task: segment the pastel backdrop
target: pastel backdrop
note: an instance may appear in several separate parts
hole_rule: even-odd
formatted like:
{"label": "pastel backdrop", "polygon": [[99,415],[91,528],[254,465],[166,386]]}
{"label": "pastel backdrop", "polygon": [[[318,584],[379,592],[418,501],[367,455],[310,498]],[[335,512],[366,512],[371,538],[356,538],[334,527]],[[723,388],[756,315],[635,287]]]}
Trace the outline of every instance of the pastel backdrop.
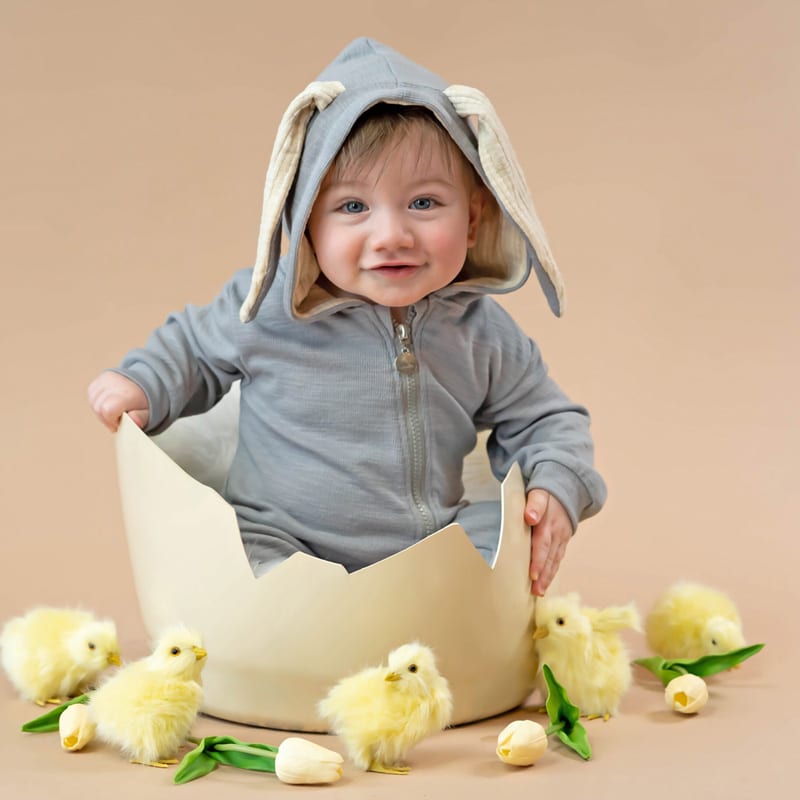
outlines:
{"label": "pastel backdrop", "polygon": [[[741,678],[719,684],[714,735],[694,724],[681,730],[680,741],[705,757],[683,761],[706,796],[750,797],[788,768],[788,723],[764,713],[797,698],[791,665],[797,650],[796,627],[798,392],[798,236],[800,7],[791,0],[658,0],[458,2],[344,5],[316,2],[279,6],[253,0],[118,3],[3,0],[0,4],[0,219],[2,310],[0,619],[39,604],[82,604],[116,619],[130,657],[147,652],[126,552],[111,438],[88,411],[84,388],[99,369],[116,363],[174,308],[208,301],[228,276],[254,258],[264,174],[276,126],[288,101],[353,37],[366,34],[386,42],[453,81],[478,86],[491,97],[511,136],[567,286],[567,314],[553,319],[535,283],[501,300],[542,348],[557,380],[592,411],[598,463],[609,484],[609,504],[572,542],[559,581],[594,606],[634,600],[643,611],[673,578],[695,578],[728,590],[738,601],[749,640],[769,642]],[[607,792],[665,791],[666,751],[685,759],[674,724],[655,725],[659,761],[629,715],[596,730],[601,747],[590,772],[568,761],[537,773],[541,786],[595,787],[600,774]],[[14,728],[27,712],[4,682],[0,781],[27,796],[79,796],[78,778],[102,785],[85,759],[69,761],[55,786],[41,766],[62,755],[39,740],[20,739]],[[438,750],[411,775],[421,793],[464,780],[464,792],[527,792],[535,776],[507,776],[493,785],[492,723],[450,732],[471,759]],[[160,791],[164,776],[124,771],[123,791]],[[666,721],[650,708],[658,695],[641,687],[630,708],[647,722]],[[373,776],[350,775],[351,791],[371,790]],[[112,755],[94,755],[108,770],[118,769]],[[221,781],[193,791],[220,791]],[[629,639],[639,655],[643,639]]]}

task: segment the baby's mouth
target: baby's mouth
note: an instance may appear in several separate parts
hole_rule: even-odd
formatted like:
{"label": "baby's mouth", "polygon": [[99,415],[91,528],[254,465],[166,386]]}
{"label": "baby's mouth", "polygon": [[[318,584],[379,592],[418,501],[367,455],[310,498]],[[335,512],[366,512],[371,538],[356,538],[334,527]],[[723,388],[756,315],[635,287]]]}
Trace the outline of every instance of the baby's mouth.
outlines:
{"label": "baby's mouth", "polygon": [[411,274],[419,268],[419,265],[411,264],[387,264],[385,265],[378,265],[370,269],[371,272],[375,272],[382,275],[400,277]]}

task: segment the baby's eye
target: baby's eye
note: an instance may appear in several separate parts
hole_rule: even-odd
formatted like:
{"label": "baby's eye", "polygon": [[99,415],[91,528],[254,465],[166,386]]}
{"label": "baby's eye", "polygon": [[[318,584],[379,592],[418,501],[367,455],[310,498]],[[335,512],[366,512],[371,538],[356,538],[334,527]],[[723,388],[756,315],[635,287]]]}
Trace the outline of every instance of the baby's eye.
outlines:
{"label": "baby's eye", "polygon": [[412,673],[416,673],[418,670],[418,668],[416,664],[412,664],[408,666],[408,671]]}
{"label": "baby's eye", "polygon": [[170,651],[171,655],[175,656],[179,655],[181,651],[179,647],[175,646],[173,646]]}
{"label": "baby's eye", "polygon": [[363,202],[356,200],[349,200],[341,205],[341,210],[348,214],[359,214],[366,210],[366,206]]}
{"label": "baby's eye", "polygon": [[90,650],[94,650],[96,647],[95,643],[91,642],[88,642],[88,647]]}
{"label": "baby's eye", "polygon": [[428,197],[421,197],[413,200],[410,207],[415,210],[429,210],[433,207],[435,202],[432,198]]}

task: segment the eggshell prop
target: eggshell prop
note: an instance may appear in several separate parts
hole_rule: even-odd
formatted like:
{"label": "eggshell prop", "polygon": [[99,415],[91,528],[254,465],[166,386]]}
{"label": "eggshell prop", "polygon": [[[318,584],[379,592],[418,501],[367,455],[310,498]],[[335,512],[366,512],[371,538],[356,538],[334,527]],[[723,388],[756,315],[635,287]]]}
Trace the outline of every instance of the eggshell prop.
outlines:
{"label": "eggshell prop", "polygon": [[[389,651],[406,641],[421,640],[434,649],[441,673],[448,679],[454,698],[453,725],[485,718],[519,706],[532,690],[536,666],[531,623],[533,603],[528,581],[529,531],[523,520],[525,496],[520,470],[515,465],[502,485],[503,518],[501,538],[493,569],[489,567],[458,524],[452,524],[394,556],[349,575],[343,567],[299,552],[259,579],[254,578],[243,549],[233,509],[211,486],[221,486],[236,442],[236,418],[219,407],[235,403],[229,397],[207,414],[178,421],[164,434],[150,439],[125,415],[115,438],[124,520],[138,599],[145,626],[151,637],[177,620],[202,631],[210,655],[203,673],[205,697],[203,712],[237,722],[295,731],[326,732],[326,725],[317,715],[316,704],[340,678],[366,666],[382,662]],[[206,486],[189,475],[179,463],[203,475]]]}
{"label": "eggshell prop", "polygon": [[684,714],[693,714],[698,712],[706,705],[708,698],[708,690],[705,681],[699,676],[692,674],[685,674],[671,680],[665,688],[665,701],[670,708]]}

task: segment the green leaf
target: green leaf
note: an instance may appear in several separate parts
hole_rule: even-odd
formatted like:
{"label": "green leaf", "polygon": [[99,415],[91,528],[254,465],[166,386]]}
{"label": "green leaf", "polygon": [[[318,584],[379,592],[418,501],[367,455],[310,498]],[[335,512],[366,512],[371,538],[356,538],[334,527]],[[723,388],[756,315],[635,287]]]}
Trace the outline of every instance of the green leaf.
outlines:
{"label": "green leaf", "polygon": [[685,674],[686,670],[679,670],[670,666],[670,662],[658,656],[653,657],[637,659],[632,662],[646,668],[662,681],[664,687],[673,679],[680,676],[681,674]]}
{"label": "green leaf", "polygon": [[184,783],[209,773],[219,764],[256,771],[275,773],[275,758],[278,748],[267,744],[243,742],[231,736],[209,736],[200,740],[192,739],[198,746],[185,756],[175,775],[175,783]]}
{"label": "green leaf", "polygon": [[678,659],[668,660],[657,656],[648,658],[636,659],[634,663],[641,665],[655,674],[665,686],[674,678],[687,672],[702,677],[706,677],[730,669],[759,652],[764,647],[763,643],[749,646],[725,653],[708,655],[695,659]]}
{"label": "green leaf", "polygon": [[707,655],[695,660],[673,660],[670,664],[696,675],[704,677],[731,669],[757,653],[765,646],[761,643],[720,654]]}
{"label": "green leaf", "polygon": [[548,687],[548,696],[546,702],[546,708],[552,722],[565,721],[565,727],[570,728],[579,720],[580,714],[579,709],[569,701],[566,691],[555,678],[548,664],[544,664],[542,668]]}
{"label": "green leaf", "polygon": [[46,713],[22,725],[22,732],[39,733],[58,731],[60,718],[65,709],[70,706],[76,704],[85,704],[89,702],[89,694],[82,694],[52,709]]}
{"label": "green leaf", "polygon": [[210,756],[220,763],[238,768],[271,773],[275,773],[275,755],[278,749],[270,745],[258,743],[246,743],[232,737],[218,737],[219,741],[208,751]]}
{"label": "green leaf", "polygon": [[564,730],[556,732],[562,742],[572,749],[585,760],[590,760],[592,753],[587,732],[582,724],[578,723],[569,734]]}
{"label": "green leaf", "polygon": [[579,720],[580,712],[576,706],[570,702],[566,691],[558,682],[547,664],[543,664],[542,669],[548,688],[546,707],[551,723],[546,733],[556,732],[561,741],[586,760],[590,759],[592,754],[587,732]]}
{"label": "green leaf", "polygon": [[183,784],[204,776],[217,769],[217,762],[205,752],[205,740],[201,740],[200,744],[193,750],[186,754],[176,770],[173,779],[174,784]]}

